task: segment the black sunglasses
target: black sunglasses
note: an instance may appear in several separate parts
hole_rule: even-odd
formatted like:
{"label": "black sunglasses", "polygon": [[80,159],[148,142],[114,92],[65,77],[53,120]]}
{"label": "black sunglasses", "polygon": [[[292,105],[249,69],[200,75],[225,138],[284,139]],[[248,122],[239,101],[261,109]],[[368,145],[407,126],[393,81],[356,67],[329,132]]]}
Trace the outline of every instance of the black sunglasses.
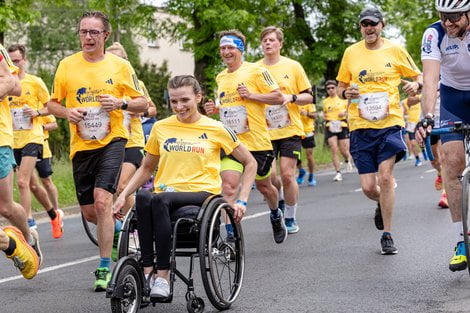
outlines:
{"label": "black sunglasses", "polygon": [[373,26],[374,27],[378,25],[379,23],[380,22],[367,21],[364,21],[360,22],[360,25],[363,27]]}
{"label": "black sunglasses", "polygon": [[326,89],[328,90],[337,88],[335,87],[327,87]]}
{"label": "black sunglasses", "polygon": [[440,17],[441,21],[445,23],[448,20],[452,23],[458,22],[465,13],[466,12],[452,13],[445,13],[441,12],[440,15]]}

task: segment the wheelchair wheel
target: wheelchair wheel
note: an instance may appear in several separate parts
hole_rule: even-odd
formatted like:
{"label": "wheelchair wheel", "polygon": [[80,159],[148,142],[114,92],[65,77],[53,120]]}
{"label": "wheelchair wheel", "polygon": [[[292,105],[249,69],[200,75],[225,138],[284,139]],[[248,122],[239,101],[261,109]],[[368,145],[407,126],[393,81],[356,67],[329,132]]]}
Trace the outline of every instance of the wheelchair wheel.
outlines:
{"label": "wheelchair wheel", "polygon": [[140,256],[140,248],[138,235],[137,230],[137,217],[135,208],[132,208],[128,213],[125,218],[119,237],[118,244],[118,257],[119,259],[125,256],[131,255]]}
{"label": "wheelchair wheel", "polygon": [[470,260],[469,242],[468,227],[468,212],[470,201],[470,171],[466,171],[462,178],[462,218],[463,232],[464,242],[466,249],[465,248],[467,259],[467,268],[470,275],[470,267],[468,264],[468,260]]}
{"label": "wheelchair wheel", "polygon": [[199,297],[195,297],[190,299],[189,299],[187,303],[187,309],[189,313],[200,313],[204,312],[204,307],[205,307],[203,299]]}
{"label": "wheelchair wheel", "polygon": [[86,219],[83,214],[84,213],[81,213],[81,217],[82,221],[85,231],[91,242],[97,246],[98,246],[97,233],[97,226],[94,224],[86,220]]}
{"label": "wheelchair wheel", "polygon": [[130,262],[125,262],[121,267],[118,273],[116,273],[116,289],[122,288],[122,292],[120,296],[111,298],[111,309],[113,313],[133,313],[137,312],[141,305],[142,297],[142,285],[141,278],[139,274],[140,269],[136,268],[135,264]]}
{"label": "wheelchair wheel", "polygon": [[[209,203],[202,219],[199,241],[200,268],[203,284],[208,298],[213,306],[219,310],[223,310],[228,309],[238,296],[241,289],[244,271],[244,244],[242,230],[240,224],[235,224],[231,207],[222,198],[218,198]],[[227,217],[234,226],[234,240],[228,241],[223,221],[222,212],[226,213]]]}

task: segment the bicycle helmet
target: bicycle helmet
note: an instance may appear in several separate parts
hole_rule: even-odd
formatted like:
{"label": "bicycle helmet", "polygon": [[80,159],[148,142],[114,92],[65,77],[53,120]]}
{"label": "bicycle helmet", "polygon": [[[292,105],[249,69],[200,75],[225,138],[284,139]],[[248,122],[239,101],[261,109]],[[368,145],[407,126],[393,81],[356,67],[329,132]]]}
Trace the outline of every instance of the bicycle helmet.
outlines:
{"label": "bicycle helmet", "polygon": [[437,11],[445,13],[452,13],[465,12],[470,10],[470,0],[435,0],[435,4]]}

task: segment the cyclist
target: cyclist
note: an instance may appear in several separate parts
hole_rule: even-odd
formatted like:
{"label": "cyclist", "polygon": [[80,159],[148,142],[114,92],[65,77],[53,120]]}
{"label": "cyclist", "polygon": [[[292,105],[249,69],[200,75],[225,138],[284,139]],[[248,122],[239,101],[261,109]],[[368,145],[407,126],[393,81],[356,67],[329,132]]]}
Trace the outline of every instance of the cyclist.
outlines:
{"label": "cyclist", "polygon": [[[58,117],[68,118],[71,136],[70,147],[70,156],[72,160],[74,181],[78,200],[83,214],[87,220],[97,224],[97,236],[99,244],[100,262],[95,274],[94,291],[104,291],[110,278],[110,266],[115,224],[113,218],[111,206],[124,156],[128,133],[123,124],[124,117],[122,109],[134,112],[144,112],[147,108],[147,101],[140,90],[136,76],[132,67],[128,62],[110,53],[105,53],[104,44],[112,32],[107,16],[97,10],[83,13],[78,26],[78,33],[82,50],[62,60],[59,65],[55,76],[51,100],[48,104],[49,111]],[[60,104],[65,98],[65,108]],[[132,98],[126,101],[125,96]]]}
{"label": "cyclist", "polygon": [[331,150],[333,163],[336,173],[332,181],[342,181],[343,179],[341,172],[339,156],[339,151],[342,155],[346,164],[346,168],[348,172],[352,172],[352,158],[349,149],[349,131],[347,123],[347,101],[338,97],[337,92],[337,82],[334,80],[329,80],[324,84],[327,91],[328,97],[323,100],[323,109],[324,117],[326,122],[325,126],[325,137]]}
{"label": "cyclist", "polygon": [[380,36],[385,24],[382,13],[375,7],[363,9],[360,15],[359,26],[364,39],[347,48],[343,57],[337,78],[339,82],[338,94],[341,98],[351,100],[348,109],[348,120],[350,131],[350,151],[359,173],[362,190],[367,197],[378,203],[374,220],[377,228],[384,231],[381,237],[382,255],[397,254],[391,234],[393,208],[395,200],[393,170],[395,162],[401,159],[405,153],[406,149],[401,130],[404,125],[403,115],[400,107],[398,86],[402,76],[412,77],[414,82],[403,80],[403,91],[415,95],[420,85],[416,80],[420,77],[420,72],[406,50],[386,39]]}
{"label": "cyclist", "polygon": [[[313,150],[316,145],[315,140],[315,118],[317,117],[316,108],[314,103],[300,106],[300,113],[303,126],[305,134],[305,138],[302,139],[302,147],[305,151],[307,159],[308,173],[309,171],[308,180],[308,186],[316,186],[317,182],[314,173],[314,163]],[[297,164],[299,171],[297,182],[300,186],[303,183],[306,172],[302,167],[302,162],[299,157]]]}
{"label": "cyclist", "polygon": [[8,220],[13,226],[8,226],[0,230],[0,250],[4,251],[7,257],[13,261],[15,266],[19,268],[23,276],[27,279],[33,278],[36,274],[39,268],[39,259],[35,251],[32,246],[35,242],[34,238],[31,234],[28,225],[26,212],[21,206],[13,200],[13,166],[15,162],[12,148],[13,146],[13,128],[7,95],[18,96],[21,94],[21,87],[17,76],[18,70],[11,61],[7,52],[4,47],[0,44],[0,100],[0,142],[0,186],[0,214]]}
{"label": "cyclist", "polygon": [[[151,195],[147,190],[138,193],[136,201],[138,220],[138,231],[144,269],[144,273],[150,282],[151,291],[149,296],[166,298],[169,294],[169,263],[171,247],[171,230],[170,211],[188,205],[201,205],[207,197],[213,194],[221,194],[220,153],[221,149],[237,158],[244,167],[241,190],[233,206],[236,221],[240,222],[246,210],[246,205],[256,171],[256,162],[247,149],[238,140],[235,134],[221,123],[199,113],[197,107],[202,99],[201,88],[194,77],[187,75],[173,77],[168,83],[168,90],[171,107],[175,115],[157,122],[153,128],[145,149],[147,153],[141,166],[115,202],[114,212],[119,215],[126,198],[142,185],[152,174],[158,165],[158,169],[155,179],[155,194]],[[149,276],[154,270],[153,237],[156,242],[156,275]]]}
{"label": "cyclist", "polygon": [[[16,162],[19,167],[17,171],[17,179],[20,195],[20,200],[21,204],[26,210],[29,225],[33,230],[33,235],[38,236],[36,223],[32,216],[31,203],[31,191],[32,187],[30,183],[34,176],[34,169],[44,158],[44,146],[46,142],[45,137],[44,128],[41,117],[48,115],[47,109],[43,107],[49,100],[49,92],[42,79],[39,77],[26,73],[26,49],[24,45],[15,44],[9,47],[8,51],[13,63],[19,68],[19,76],[22,89],[22,94],[18,97],[10,97],[10,109],[13,115],[14,143],[14,150]],[[63,233],[63,212],[49,203],[47,203],[46,211],[51,220],[52,234],[54,238],[60,238]],[[35,192],[44,198],[47,194],[44,188],[36,183],[35,188]]]}
{"label": "cyclist", "polygon": [[[470,45],[470,0],[458,1],[452,1],[436,0],[435,5],[441,19],[427,28],[423,36],[421,57],[423,65],[424,81],[421,106],[424,117],[420,124],[426,123],[429,132],[432,126],[434,108],[436,104],[436,94],[440,78],[440,127],[446,127],[456,121],[462,121],[470,124],[470,112],[467,108],[470,104],[470,55],[468,49]],[[449,268],[452,272],[467,269],[466,249],[463,241],[461,207],[461,185],[458,177],[465,167],[465,154],[463,144],[463,135],[454,133],[440,135],[442,146],[441,147],[440,160],[443,167],[443,181],[446,191],[452,221],[454,225],[457,243],[454,254],[449,263]],[[420,144],[426,135],[424,130],[421,126],[417,134],[417,139]]]}
{"label": "cyclist", "polygon": [[[258,166],[256,180],[256,187],[264,196],[270,209],[270,219],[273,230],[274,241],[279,244],[285,241],[287,234],[282,211],[278,207],[278,192],[270,180],[271,167],[274,159],[270,137],[265,117],[265,104],[282,104],[285,100],[278,85],[272,77],[268,70],[257,64],[246,62],[242,58],[245,47],[245,36],[237,30],[229,30],[220,32],[220,40],[219,49],[223,62],[227,65],[227,69],[218,74],[216,79],[218,96],[216,101],[220,103],[220,107],[216,107],[214,101],[210,100],[205,103],[204,107],[207,114],[214,114],[220,112],[220,118],[225,125],[233,130],[256,159]],[[232,156],[228,155],[222,158],[221,174],[223,185],[223,195],[230,204],[234,203],[237,195],[243,170],[243,166]]]}

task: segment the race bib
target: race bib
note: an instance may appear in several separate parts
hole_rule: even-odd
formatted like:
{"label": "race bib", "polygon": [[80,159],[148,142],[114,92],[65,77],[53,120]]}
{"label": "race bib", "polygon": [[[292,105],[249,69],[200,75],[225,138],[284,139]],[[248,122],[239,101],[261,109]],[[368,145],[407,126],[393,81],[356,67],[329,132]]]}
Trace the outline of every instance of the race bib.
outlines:
{"label": "race bib", "polygon": [[334,121],[330,121],[329,124],[328,129],[330,133],[341,133],[342,131],[342,121],[338,120],[332,120]]}
{"label": "race bib", "polygon": [[269,130],[283,128],[288,126],[291,125],[291,122],[288,111],[287,106],[283,105],[268,105],[265,109],[265,114],[268,127]]}
{"label": "race bib", "polygon": [[232,130],[237,134],[241,134],[249,131],[249,127],[246,109],[246,107],[242,106],[232,106],[228,107],[224,107],[220,108],[220,118],[224,125],[228,127]]}
{"label": "race bib", "polygon": [[105,111],[100,107],[88,107],[86,113],[83,120],[77,124],[77,131],[79,136],[84,140],[101,140],[105,138],[111,131],[110,126],[110,117],[109,113]]}
{"label": "race bib", "polygon": [[406,125],[406,131],[412,133],[414,133],[416,128],[417,123],[411,122],[407,122]]}
{"label": "race bib", "polygon": [[123,113],[124,118],[123,121],[124,127],[128,130],[129,134],[130,137],[131,133],[131,117],[130,113],[126,111],[122,111]]}
{"label": "race bib", "polygon": [[17,131],[18,130],[29,130],[33,128],[32,121],[31,117],[27,116],[23,114],[23,109],[21,108],[12,109],[14,108],[10,109],[13,125],[13,130]]}
{"label": "race bib", "polygon": [[389,98],[387,92],[378,92],[376,93],[361,94],[359,98],[359,115],[360,117],[370,121],[377,121],[385,119],[389,113]]}

